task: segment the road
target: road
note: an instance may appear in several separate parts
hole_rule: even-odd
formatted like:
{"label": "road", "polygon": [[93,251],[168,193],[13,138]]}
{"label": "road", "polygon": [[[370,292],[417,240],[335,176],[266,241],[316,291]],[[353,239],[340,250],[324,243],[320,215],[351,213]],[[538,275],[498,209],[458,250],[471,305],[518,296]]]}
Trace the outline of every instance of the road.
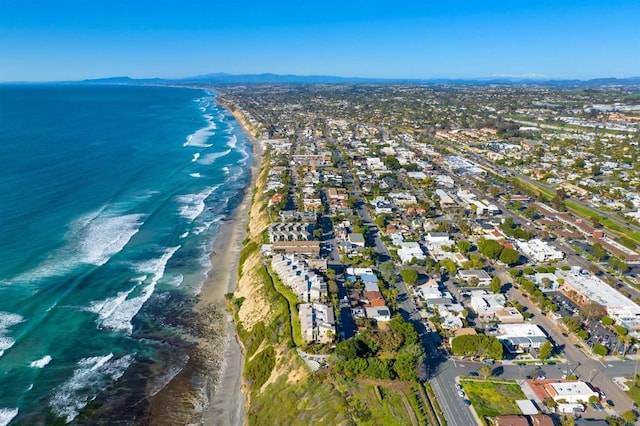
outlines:
{"label": "road", "polygon": [[336,272],[336,284],[338,288],[338,295],[340,312],[339,319],[339,331],[341,339],[348,339],[355,336],[357,332],[357,328],[351,312],[349,304],[343,301],[348,300],[348,293],[344,284],[343,266],[340,259],[340,255],[337,246],[332,222],[328,216],[322,216],[321,221],[323,230],[322,243],[325,249],[329,251],[327,260],[328,266]]}
{"label": "road", "polygon": [[[633,403],[631,399],[616,385],[611,380],[606,373],[602,374],[596,373],[606,369],[607,365],[588,356],[580,349],[580,345],[570,340],[568,336],[563,335],[556,323],[544,315],[525,297],[516,288],[512,287],[508,291],[508,295],[509,299],[519,302],[528,309],[528,311],[535,314],[533,322],[543,328],[556,346],[563,349],[569,366],[576,366],[571,370],[582,380],[588,381],[591,377],[593,385],[598,387],[606,393],[608,399],[612,400],[615,404],[616,410],[620,413],[632,409]],[[502,272],[501,277],[505,283],[510,279]],[[631,370],[626,372],[631,375]]]}
{"label": "road", "polygon": [[[455,388],[455,377],[477,370],[479,365],[455,363],[439,350],[437,342],[421,320],[413,298],[408,292],[403,282],[399,281],[395,284],[398,290],[398,301],[399,309],[405,320],[412,322],[420,334],[427,356],[426,365],[428,378],[448,424],[464,426],[477,423]],[[553,341],[563,349],[569,363],[552,366],[545,366],[543,371],[546,377],[559,379],[568,372],[575,374],[582,380],[589,381],[606,393],[608,399],[613,401],[616,411],[620,413],[632,409],[633,403],[619,387],[612,382],[611,378],[620,375],[630,374],[628,363],[604,364],[589,357],[560,332],[555,323],[541,313],[516,288],[511,288],[508,295],[511,299],[519,302],[532,312],[536,312],[535,320],[548,334]],[[500,376],[507,378],[522,379],[531,373],[527,368],[511,365],[500,366]],[[368,238],[378,253],[381,262],[391,258],[388,250],[380,238],[379,232],[368,232]],[[356,209],[363,221],[364,225],[372,225],[372,220],[359,192],[354,191]],[[501,279],[505,282],[511,282],[510,278],[505,270]],[[504,212],[514,217],[519,217],[504,207]]]}
{"label": "road", "polygon": [[[636,232],[640,232],[640,227],[622,220],[614,214],[600,209],[590,203],[588,203],[574,197],[567,197],[573,202],[584,208],[589,209],[600,216],[605,217],[626,229]],[[529,177],[513,171],[509,169],[508,174],[533,185],[539,186],[555,193],[556,192],[555,188],[551,186],[530,178]],[[472,157],[474,161],[483,165],[493,170],[495,166],[482,157],[474,153],[469,152],[465,152],[465,155]]]}
{"label": "road", "polygon": [[450,359],[444,363],[439,365],[433,376],[429,381],[443,413],[449,426],[467,426],[477,424],[475,418],[471,412],[470,408],[463,403],[464,399],[458,395],[455,385],[457,376],[465,375],[478,369],[479,365],[469,365],[465,363],[457,363]]}
{"label": "road", "polygon": [[[447,360],[447,354],[439,349],[440,343],[439,336],[426,327],[416,307],[414,299],[408,291],[403,281],[399,280],[395,284],[398,291],[397,301],[399,310],[405,320],[411,322],[419,333],[426,356],[425,365],[427,378],[433,389],[439,405],[442,410],[448,425],[453,426],[469,426],[477,423],[469,407],[464,404],[464,399],[459,396],[455,387],[455,376],[477,370],[478,365],[459,369],[455,361]],[[369,235],[382,263],[391,258],[390,253],[382,241],[378,232],[374,232]],[[364,223],[371,223],[371,217],[358,193],[356,193],[356,208]]]}

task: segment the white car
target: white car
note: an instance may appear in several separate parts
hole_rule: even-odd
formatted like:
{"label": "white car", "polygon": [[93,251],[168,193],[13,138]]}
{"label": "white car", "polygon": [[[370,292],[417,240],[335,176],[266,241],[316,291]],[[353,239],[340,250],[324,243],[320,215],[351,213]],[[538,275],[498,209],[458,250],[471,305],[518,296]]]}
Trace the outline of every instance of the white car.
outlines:
{"label": "white car", "polygon": [[464,392],[465,391],[459,390],[458,391],[458,395],[462,398],[464,398],[466,396]]}

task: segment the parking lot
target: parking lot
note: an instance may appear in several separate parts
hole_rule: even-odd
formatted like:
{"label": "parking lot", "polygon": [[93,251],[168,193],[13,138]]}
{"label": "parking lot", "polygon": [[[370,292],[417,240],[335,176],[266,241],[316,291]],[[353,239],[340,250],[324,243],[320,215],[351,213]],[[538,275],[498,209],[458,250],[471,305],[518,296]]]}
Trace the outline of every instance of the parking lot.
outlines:
{"label": "parking lot", "polygon": [[[591,347],[597,344],[601,344],[607,347],[611,353],[617,350],[622,351],[622,344],[619,344],[616,333],[610,329],[602,325],[599,320],[585,320],[580,314],[580,308],[563,294],[558,292],[550,295],[553,301],[559,308],[558,313],[563,317],[573,317],[584,322],[584,328],[589,334],[589,339],[585,342]],[[634,347],[626,353],[631,354],[637,352]]]}

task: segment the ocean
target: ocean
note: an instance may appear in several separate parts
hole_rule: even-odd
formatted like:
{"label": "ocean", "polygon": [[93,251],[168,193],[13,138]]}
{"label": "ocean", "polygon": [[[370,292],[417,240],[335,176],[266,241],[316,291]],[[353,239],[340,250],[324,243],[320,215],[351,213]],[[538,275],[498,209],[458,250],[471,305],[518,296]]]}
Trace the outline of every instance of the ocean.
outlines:
{"label": "ocean", "polygon": [[199,89],[153,86],[59,85],[0,85],[0,423],[33,424],[52,420],[79,421],[95,404],[115,395],[122,400],[132,400],[160,390],[186,363],[188,342],[181,341],[194,300],[210,268],[209,253],[220,226],[237,205],[249,180],[251,146],[232,116],[215,101],[215,93]]}

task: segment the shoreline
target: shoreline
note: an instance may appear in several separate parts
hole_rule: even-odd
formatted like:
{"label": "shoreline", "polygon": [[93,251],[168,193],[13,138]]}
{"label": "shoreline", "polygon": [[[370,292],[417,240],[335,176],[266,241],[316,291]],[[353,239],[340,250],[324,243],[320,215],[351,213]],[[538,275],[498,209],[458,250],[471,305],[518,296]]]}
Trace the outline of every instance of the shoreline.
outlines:
{"label": "shoreline", "polygon": [[[251,145],[252,161],[250,171],[250,178],[244,191],[242,202],[237,206],[233,215],[223,225],[214,243],[210,256],[211,268],[198,296],[198,301],[194,309],[196,311],[213,303],[224,303],[226,294],[234,291],[237,285],[240,254],[243,247],[243,241],[246,237],[250,211],[255,184],[260,171],[263,154],[261,144],[250,132],[242,121],[230,108],[218,102],[224,108],[233,116]],[[226,327],[226,339],[222,366],[214,391],[209,400],[209,405],[203,413],[203,424],[230,425],[243,424],[245,401],[242,390],[244,359],[232,315],[225,311]]]}
{"label": "shoreline", "polygon": [[[254,188],[262,165],[263,152],[261,144],[252,134],[240,114],[217,100],[217,95],[213,100],[233,117],[251,146],[249,176],[247,184],[238,195],[242,197],[229,216],[223,220],[209,253],[210,268],[191,308],[194,320],[194,332],[192,344],[187,350],[189,357],[187,364],[159,393],[150,398],[147,414],[135,424],[190,424],[235,426],[244,424],[245,402],[243,386],[244,356],[232,314],[227,312],[225,294],[234,292],[238,282],[238,269],[243,242],[247,235]],[[197,87],[201,90],[214,91],[210,88]]]}

